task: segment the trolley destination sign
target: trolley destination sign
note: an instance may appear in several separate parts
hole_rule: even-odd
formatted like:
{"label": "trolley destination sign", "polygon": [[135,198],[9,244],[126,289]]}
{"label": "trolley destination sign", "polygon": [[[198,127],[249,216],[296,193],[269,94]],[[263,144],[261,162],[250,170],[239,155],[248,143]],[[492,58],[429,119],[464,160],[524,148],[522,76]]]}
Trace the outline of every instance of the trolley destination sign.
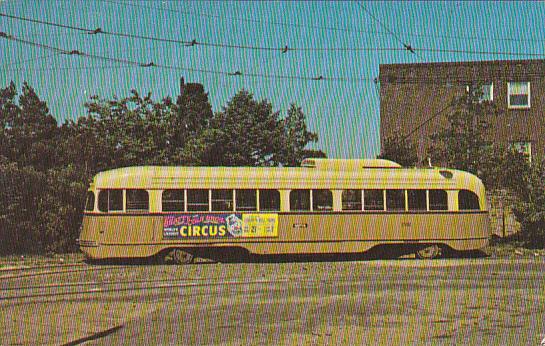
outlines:
{"label": "trolley destination sign", "polygon": [[229,213],[227,214],[173,214],[164,216],[163,229],[163,239],[183,239],[238,238],[273,237],[278,237],[278,214],[263,214]]}

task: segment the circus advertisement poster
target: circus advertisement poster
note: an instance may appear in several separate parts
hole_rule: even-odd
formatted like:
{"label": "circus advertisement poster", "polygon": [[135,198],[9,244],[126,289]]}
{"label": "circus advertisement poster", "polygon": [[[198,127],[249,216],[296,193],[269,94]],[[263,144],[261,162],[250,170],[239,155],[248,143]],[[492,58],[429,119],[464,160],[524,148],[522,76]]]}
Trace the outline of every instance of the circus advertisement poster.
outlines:
{"label": "circus advertisement poster", "polygon": [[163,224],[163,239],[210,239],[233,238],[245,238],[278,237],[278,214],[238,213],[229,213],[227,214],[174,214],[165,216]]}

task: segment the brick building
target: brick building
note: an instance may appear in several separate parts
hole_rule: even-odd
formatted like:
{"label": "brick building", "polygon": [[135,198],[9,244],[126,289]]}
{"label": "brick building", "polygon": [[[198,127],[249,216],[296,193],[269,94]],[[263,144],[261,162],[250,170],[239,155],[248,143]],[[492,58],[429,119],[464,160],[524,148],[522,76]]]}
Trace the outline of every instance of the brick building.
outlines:
{"label": "brick building", "polygon": [[380,129],[381,143],[389,136],[397,132],[406,136],[416,144],[420,160],[426,158],[426,151],[430,143],[429,136],[447,124],[445,115],[449,111],[448,105],[454,97],[468,91],[469,85],[480,84],[483,89],[483,99],[490,100],[496,104],[500,115],[487,117],[490,128],[488,135],[489,140],[512,146],[527,154],[530,159],[545,156],[545,60],[505,60],[499,61],[459,62],[380,65],[380,91],[381,101],[380,108],[381,124]]}

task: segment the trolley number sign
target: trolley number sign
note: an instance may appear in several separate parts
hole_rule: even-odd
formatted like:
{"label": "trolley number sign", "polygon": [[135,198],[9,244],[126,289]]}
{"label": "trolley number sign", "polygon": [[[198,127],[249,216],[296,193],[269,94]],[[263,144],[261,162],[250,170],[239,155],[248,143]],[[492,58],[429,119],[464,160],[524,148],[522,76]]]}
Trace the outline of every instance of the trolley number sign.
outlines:
{"label": "trolley number sign", "polygon": [[254,214],[230,213],[228,214],[174,214],[165,216],[163,224],[163,239],[191,239],[244,238],[267,237],[278,237],[278,214]]}

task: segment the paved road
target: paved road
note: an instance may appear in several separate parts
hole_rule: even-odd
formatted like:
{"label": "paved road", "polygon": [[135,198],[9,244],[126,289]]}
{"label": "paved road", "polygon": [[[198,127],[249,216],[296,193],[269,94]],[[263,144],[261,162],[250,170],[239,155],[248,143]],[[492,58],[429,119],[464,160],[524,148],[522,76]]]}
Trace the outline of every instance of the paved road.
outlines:
{"label": "paved road", "polygon": [[227,345],[274,344],[334,345],[339,344],[459,344],[538,345],[545,336],[545,281],[543,277],[545,259],[539,257],[534,259],[452,259],[428,261],[408,260],[274,263],[206,264],[186,266],[143,265],[131,266],[82,267],[73,272],[57,273],[53,270],[46,274],[18,273],[0,274],[0,336],[1,344],[61,344],[66,343],[100,345],[123,344],[223,344]]}

